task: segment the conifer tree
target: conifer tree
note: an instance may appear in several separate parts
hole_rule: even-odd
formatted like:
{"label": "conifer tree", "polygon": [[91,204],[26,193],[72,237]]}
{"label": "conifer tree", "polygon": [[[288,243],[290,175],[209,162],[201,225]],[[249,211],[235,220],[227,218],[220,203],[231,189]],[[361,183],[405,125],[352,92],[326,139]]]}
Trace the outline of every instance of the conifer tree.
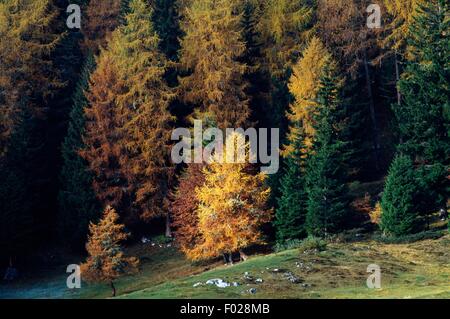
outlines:
{"label": "conifer tree", "polygon": [[180,45],[178,40],[180,36],[181,31],[179,27],[179,14],[180,6],[176,0],[156,0],[153,5],[154,9],[154,14],[153,19],[156,30],[161,40],[160,43],[160,49],[166,56],[170,60],[174,61],[177,57]]}
{"label": "conifer tree", "polygon": [[[289,88],[290,92],[294,98],[294,102],[290,105],[290,110],[288,117],[291,123],[302,123],[302,129],[305,135],[305,144],[307,148],[311,148],[314,135],[314,125],[313,120],[317,103],[317,96],[319,88],[319,84],[324,68],[327,64],[332,63],[332,58],[330,54],[321,42],[317,37],[313,37],[305,50],[301,59],[293,66],[293,73],[289,82]],[[297,137],[298,132],[295,132],[295,125],[291,125],[289,138],[292,139],[292,136]],[[290,150],[288,145],[286,152],[288,154]]]}
{"label": "conifer tree", "polygon": [[197,209],[200,203],[196,195],[195,190],[203,185],[204,182],[203,165],[199,164],[190,164],[183,173],[179,180],[179,184],[172,198],[170,209],[172,213],[172,226],[174,229],[174,234],[175,238],[179,244],[182,251],[186,253],[190,250],[194,249],[199,239],[198,220]]}
{"label": "conifer tree", "polygon": [[90,120],[86,134],[86,143],[88,147],[83,153],[95,175],[94,185],[97,195],[103,204],[110,204],[123,212],[126,223],[137,222],[140,217],[146,220],[159,216],[165,216],[167,212],[164,202],[169,189],[172,171],[169,161],[170,123],[172,117],[167,109],[173,95],[163,78],[166,68],[166,60],[158,50],[159,40],[151,24],[152,11],[143,0],[132,0],[129,5],[129,13],[125,19],[125,24],[113,33],[107,49],[101,52],[97,69],[92,78],[89,99],[90,105],[86,112]]}
{"label": "conifer tree", "polygon": [[92,187],[92,181],[93,177],[88,169],[88,165],[84,159],[80,156],[79,151],[85,147],[82,139],[85,129],[85,119],[84,108],[87,107],[88,102],[85,95],[89,85],[89,78],[95,67],[94,55],[90,54],[87,57],[75,91],[72,100],[72,109],[70,115],[70,120],[67,134],[62,145],[62,153],[64,161],[60,176],[61,188],[59,194],[59,216],[58,220],[60,236],[66,243],[74,247],[79,247],[81,243],[85,242],[88,229],[89,222],[95,219],[98,215],[98,207]]}
{"label": "conifer tree", "polygon": [[449,63],[450,59],[450,38],[448,33],[450,22],[448,18],[449,12],[449,4],[445,1],[432,0],[420,5],[420,9],[415,17],[410,30],[411,36],[409,42],[412,58],[406,64],[406,69],[399,84],[400,90],[403,96],[403,103],[399,106],[393,105],[403,143],[398,146],[400,151],[410,156],[418,163],[436,164],[434,163],[449,164],[450,148],[448,141],[448,136],[450,124],[450,119],[448,111],[450,107],[450,90],[448,84],[450,73]]}
{"label": "conifer tree", "polygon": [[2,239],[3,253],[12,252],[16,254],[25,253],[27,249],[34,249],[34,245],[26,244],[26,239],[46,233],[52,221],[49,212],[52,208],[48,203],[52,201],[52,182],[49,176],[54,169],[51,165],[46,150],[50,136],[50,121],[51,99],[63,85],[58,71],[54,64],[53,55],[60,44],[62,37],[59,28],[58,11],[52,0],[6,0],[0,2],[0,176],[2,180],[0,187],[2,206],[0,212],[0,221],[7,228],[2,235],[11,235]]}
{"label": "conifer tree", "polygon": [[114,282],[119,276],[137,271],[139,262],[135,257],[126,257],[123,252],[120,243],[128,238],[128,234],[124,232],[124,225],[118,223],[119,216],[112,207],[107,206],[99,223],[95,224],[91,223],[89,227],[90,233],[86,247],[86,249],[89,255],[85,263],[81,265],[81,270],[82,278],[89,282],[103,282],[111,284],[112,296],[115,297],[116,293]]}
{"label": "conifer tree", "polygon": [[382,208],[381,227],[385,234],[400,236],[410,234],[418,230],[418,218],[417,203],[416,199],[418,192],[418,185],[416,173],[414,169],[413,163],[409,157],[404,155],[398,155],[392,163],[386,182],[381,203]]}
{"label": "conifer tree", "polygon": [[383,44],[387,47],[393,50],[399,54],[401,54],[405,52],[407,44],[407,40],[410,35],[410,28],[414,20],[414,15],[415,15],[420,3],[425,2],[422,0],[384,0],[383,3],[387,13],[389,14],[390,18],[386,27],[388,34],[383,40]]}
{"label": "conifer tree", "polygon": [[107,46],[107,40],[111,33],[121,24],[121,16],[123,9],[123,0],[90,0],[85,12],[86,18],[82,20],[83,22],[82,30],[84,37],[83,46],[87,52],[91,51],[95,54],[99,54],[99,48]]}
{"label": "conifer tree", "polygon": [[120,169],[121,160],[124,155],[123,146],[118,143],[121,138],[119,117],[116,104],[116,97],[125,90],[123,81],[119,78],[117,67],[114,62],[110,57],[100,57],[97,62],[97,67],[90,80],[90,86],[87,95],[88,105],[85,109],[86,122],[83,140],[85,147],[80,150],[81,156],[88,162],[90,171],[94,174],[93,184],[93,188],[97,197],[101,204],[110,205],[119,209],[124,208],[128,204],[124,202],[128,195],[128,190],[124,184],[124,176]]}
{"label": "conifer tree", "polygon": [[339,84],[341,81],[337,76],[331,65],[327,65],[321,78],[318,95],[317,112],[315,119],[315,127],[316,133],[311,156],[309,160],[306,172],[308,201],[308,207],[306,219],[306,226],[309,235],[320,236],[327,236],[332,233],[336,233],[345,227],[345,219],[347,215],[348,204],[346,183],[347,179],[346,174],[347,170],[345,164],[347,160],[346,148],[347,144],[343,137],[346,129],[346,119],[345,108],[341,101]]}
{"label": "conifer tree", "polygon": [[[189,258],[195,260],[213,258],[222,255],[229,257],[228,261],[232,262],[231,254],[250,245],[263,241],[260,226],[270,221],[272,212],[265,207],[270,191],[264,184],[267,175],[260,173],[254,175],[250,173],[248,164],[242,163],[225,163],[218,158],[216,154],[211,164],[204,169],[205,183],[200,187],[196,189],[196,195],[200,204],[197,208],[199,237],[197,245],[186,253]],[[228,138],[236,143],[238,138],[244,138],[237,134],[233,134]],[[223,150],[224,159],[228,150]]]}
{"label": "conifer tree", "polygon": [[292,152],[287,156],[285,171],[281,181],[281,197],[278,198],[278,205],[275,216],[276,238],[278,243],[282,243],[290,239],[300,239],[306,236],[306,229],[305,225],[307,202],[305,176],[304,136],[301,133],[301,125],[296,124],[296,132],[291,143]]}
{"label": "conifer tree", "polygon": [[248,67],[240,61],[245,51],[245,45],[241,29],[241,15],[236,14],[236,5],[234,1],[226,0],[193,0],[190,5],[185,11],[181,27],[186,36],[181,40],[180,63],[182,68],[191,74],[179,79],[185,101],[192,104],[203,112],[208,112],[216,117],[215,121],[220,128],[242,127],[248,120],[249,115],[248,98],[245,91],[246,85],[244,77]]}

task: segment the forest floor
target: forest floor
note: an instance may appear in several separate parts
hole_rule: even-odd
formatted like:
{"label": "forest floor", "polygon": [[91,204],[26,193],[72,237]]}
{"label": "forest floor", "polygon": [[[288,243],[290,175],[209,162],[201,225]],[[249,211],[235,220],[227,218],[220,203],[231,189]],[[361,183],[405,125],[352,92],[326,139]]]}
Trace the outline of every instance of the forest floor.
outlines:
{"label": "forest floor", "polygon": [[[373,239],[363,239],[357,242],[329,243],[323,251],[303,251],[294,249],[272,254],[250,256],[248,260],[231,266],[226,266],[219,262],[206,264],[191,264],[174,246],[162,245],[138,244],[129,249],[128,253],[140,257],[141,269],[138,274],[118,279],[116,285],[119,298],[197,298],[201,299],[214,298],[450,298],[450,234],[440,238],[402,244],[386,244]],[[65,266],[47,272],[37,280],[30,279],[11,284],[0,284],[0,298],[109,298],[111,292],[109,286],[104,284],[87,285],[83,281],[81,289],[67,290]],[[368,264],[378,264],[381,269],[381,289],[369,289],[366,285]],[[240,285],[222,288],[205,284],[209,279],[221,279],[229,283],[236,282]],[[292,283],[287,277],[300,279],[298,283]],[[254,278],[251,280],[245,279],[245,274]]]}

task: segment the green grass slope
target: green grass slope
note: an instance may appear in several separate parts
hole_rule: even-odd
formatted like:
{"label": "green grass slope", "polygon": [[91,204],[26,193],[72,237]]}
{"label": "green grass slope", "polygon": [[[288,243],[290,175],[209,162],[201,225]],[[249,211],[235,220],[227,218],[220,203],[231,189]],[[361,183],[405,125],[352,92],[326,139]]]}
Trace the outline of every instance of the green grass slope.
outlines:
{"label": "green grass slope", "polygon": [[[134,292],[122,295],[121,298],[450,298],[450,235],[436,240],[426,240],[410,244],[382,244],[370,241],[357,243],[329,244],[325,251],[303,253],[296,249],[268,255],[254,257],[244,262],[230,266],[221,266],[206,272],[169,281]],[[366,271],[369,264],[377,264],[381,267],[382,281],[381,289],[368,289],[365,281],[369,275]],[[219,278],[231,283],[236,281],[241,285],[219,288],[213,285],[203,285],[207,280]],[[255,279],[262,278],[262,283],[249,282],[243,278],[246,271]],[[299,283],[291,283],[285,276],[290,272],[302,281]],[[249,293],[250,288],[256,288],[256,293]],[[204,283],[196,288],[193,284]]]}

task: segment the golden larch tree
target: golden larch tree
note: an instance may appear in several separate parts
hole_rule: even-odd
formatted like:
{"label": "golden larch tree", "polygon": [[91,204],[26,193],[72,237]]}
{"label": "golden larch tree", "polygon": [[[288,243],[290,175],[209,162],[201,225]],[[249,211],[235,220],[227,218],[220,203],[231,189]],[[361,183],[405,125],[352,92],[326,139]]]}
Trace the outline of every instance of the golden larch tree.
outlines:
{"label": "golden larch tree", "polygon": [[[205,178],[204,184],[196,189],[196,193],[199,203],[197,209],[199,238],[195,247],[187,252],[188,258],[195,260],[217,257],[221,255],[228,256],[231,263],[232,261],[231,254],[251,245],[262,242],[262,235],[260,227],[271,220],[273,210],[267,209],[266,205],[270,192],[270,188],[264,185],[267,177],[264,173],[252,174],[249,164],[243,163],[233,163],[220,159],[217,152],[210,165],[206,166],[203,171]],[[228,137],[228,141],[236,145],[237,141],[243,137],[236,133]],[[227,159],[227,149],[223,149],[223,159]]]}
{"label": "golden larch tree", "polygon": [[[289,141],[293,141],[295,136],[298,136],[298,126],[294,123],[302,123],[302,131],[304,135],[306,151],[311,148],[315,132],[314,125],[314,116],[317,104],[317,95],[319,88],[320,80],[325,66],[333,64],[331,55],[322,43],[319,38],[313,37],[309,43],[308,47],[304,50],[303,55],[293,67],[293,73],[289,82],[289,90],[294,98],[293,102],[290,106],[290,111],[288,115],[290,123]],[[286,155],[292,152],[291,146],[287,146],[285,151]]]}
{"label": "golden larch tree", "polygon": [[256,26],[256,30],[259,35],[259,41],[262,47],[263,61],[263,67],[268,71],[270,75],[276,78],[283,78],[286,72],[295,62],[303,48],[305,43],[312,35],[312,23],[314,15],[313,7],[309,1],[274,0],[262,1],[255,0],[260,12],[259,15],[259,21]]}
{"label": "golden larch tree", "polygon": [[89,227],[90,233],[86,247],[86,249],[89,255],[85,263],[81,264],[81,273],[82,279],[91,282],[110,283],[113,297],[116,295],[116,289],[113,282],[119,277],[125,274],[137,272],[139,263],[135,257],[126,257],[120,244],[122,242],[128,238],[128,234],[124,232],[124,225],[118,223],[119,216],[111,206],[106,206],[102,219],[96,224],[91,223]]}
{"label": "golden larch tree", "polygon": [[224,0],[192,0],[189,7],[184,10],[182,25],[182,29],[185,35],[181,41],[180,66],[190,74],[188,76],[180,78],[180,84],[184,100],[196,106],[203,112],[209,112],[214,115],[216,124],[221,128],[244,126],[248,119],[250,113],[245,89],[247,85],[244,76],[247,70],[247,66],[239,60],[245,52],[245,43],[242,36],[241,23],[241,15],[236,13],[236,1]]}

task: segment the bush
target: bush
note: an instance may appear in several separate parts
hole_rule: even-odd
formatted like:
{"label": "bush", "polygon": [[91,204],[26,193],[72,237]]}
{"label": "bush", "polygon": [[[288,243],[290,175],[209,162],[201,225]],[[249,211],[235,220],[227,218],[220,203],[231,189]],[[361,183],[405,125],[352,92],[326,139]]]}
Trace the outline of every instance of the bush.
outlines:
{"label": "bush", "polygon": [[277,243],[275,247],[275,251],[278,252],[286,250],[295,249],[299,249],[301,252],[317,250],[318,251],[324,251],[327,246],[327,242],[320,238],[310,236],[308,238],[301,240],[296,239],[292,240],[288,240],[283,243]]}
{"label": "bush", "polygon": [[388,237],[380,235],[373,238],[377,241],[386,244],[400,244],[411,243],[424,240],[431,239],[438,239],[445,235],[445,231],[441,230],[428,230],[430,231],[426,231],[414,234],[406,235],[395,237],[390,236]]}

